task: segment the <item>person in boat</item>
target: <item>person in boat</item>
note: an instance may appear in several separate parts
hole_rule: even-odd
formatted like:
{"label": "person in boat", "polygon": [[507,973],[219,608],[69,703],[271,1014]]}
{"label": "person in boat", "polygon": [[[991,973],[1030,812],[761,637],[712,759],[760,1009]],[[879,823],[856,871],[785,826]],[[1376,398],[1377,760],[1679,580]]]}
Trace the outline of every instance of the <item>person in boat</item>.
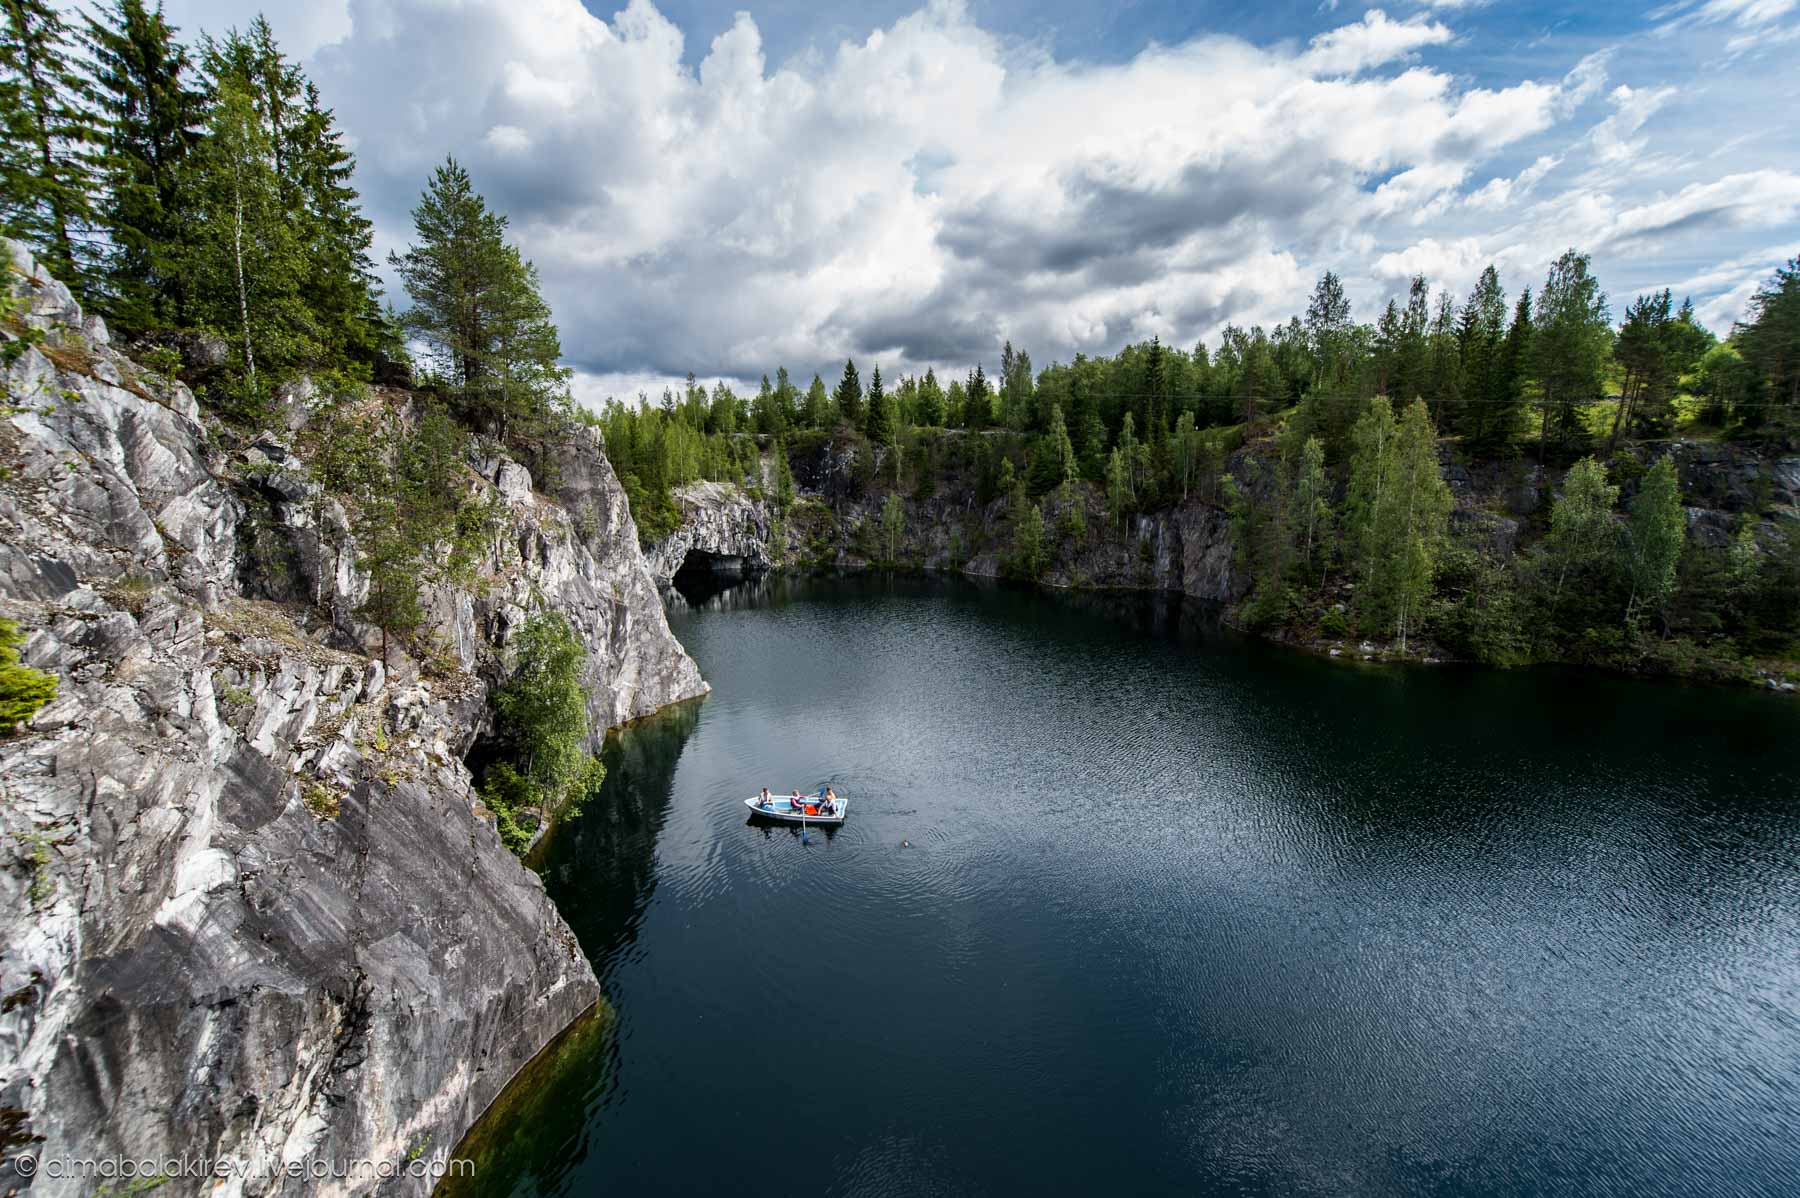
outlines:
{"label": "person in boat", "polygon": [[803,809],[804,799],[800,792],[796,789],[789,800],[791,809],[794,813],[798,813]]}
{"label": "person in boat", "polygon": [[772,797],[769,788],[764,787],[761,791],[759,807],[766,809],[772,805]]}
{"label": "person in boat", "polygon": [[837,808],[837,797],[834,789],[828,786],[825,790],[825,797],[823,808],[827,813],[835,815]]}

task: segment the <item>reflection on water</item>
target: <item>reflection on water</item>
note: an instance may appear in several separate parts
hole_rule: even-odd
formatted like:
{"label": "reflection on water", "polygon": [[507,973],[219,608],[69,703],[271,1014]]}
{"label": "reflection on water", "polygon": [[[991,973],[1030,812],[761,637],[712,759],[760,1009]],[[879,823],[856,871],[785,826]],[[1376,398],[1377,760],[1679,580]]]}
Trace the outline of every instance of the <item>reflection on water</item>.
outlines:
{"label": "reflection on water", "polygon": [[[545,846],[545,880],[591,956],[618,1016],[611,1052],[538,1083],[584,1130],[540,1137],[508,1180],[513,1193],[729,1193],[1788,1194],[1800,1165],[1800,807],[1799,708],[1775,698],[1572,674],[1346,668],[1221,633],[1207,609],[1159,596],[1044,593],[949,580],[764,578],[698,599],[671,596],[671,621],[716,689],[710,698],[615,740],[605,794]],[[828,836],[746,821],[745,794],[827,784],[852,800],[850,820]]]}

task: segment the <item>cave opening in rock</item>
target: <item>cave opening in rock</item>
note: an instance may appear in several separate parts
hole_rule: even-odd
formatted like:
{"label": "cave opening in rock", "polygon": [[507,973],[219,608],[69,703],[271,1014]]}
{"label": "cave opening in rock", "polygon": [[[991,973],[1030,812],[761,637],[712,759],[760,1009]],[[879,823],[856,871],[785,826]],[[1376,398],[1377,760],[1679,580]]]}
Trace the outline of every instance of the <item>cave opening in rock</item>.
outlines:
{"label": "cave opening in rock", "polygon": [[715,553],[691,548],[671,580],[673,586],[691,603],[699,603],[743,582],[747,578],[759,572],[741,555]]}

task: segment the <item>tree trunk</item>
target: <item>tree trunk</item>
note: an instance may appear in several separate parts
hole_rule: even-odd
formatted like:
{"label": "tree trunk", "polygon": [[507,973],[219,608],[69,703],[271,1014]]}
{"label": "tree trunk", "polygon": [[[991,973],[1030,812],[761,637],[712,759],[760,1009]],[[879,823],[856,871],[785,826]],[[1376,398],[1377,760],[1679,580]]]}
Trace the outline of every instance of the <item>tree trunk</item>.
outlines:
{"label": "tree trunk", "polygon": [[243,266],[243,201],[241,171],[241,163],[234,162],[233,176],[234,198],[234,263],[249,390],[254,394],[257,390],[256,373],[247,304],[247,294]]}

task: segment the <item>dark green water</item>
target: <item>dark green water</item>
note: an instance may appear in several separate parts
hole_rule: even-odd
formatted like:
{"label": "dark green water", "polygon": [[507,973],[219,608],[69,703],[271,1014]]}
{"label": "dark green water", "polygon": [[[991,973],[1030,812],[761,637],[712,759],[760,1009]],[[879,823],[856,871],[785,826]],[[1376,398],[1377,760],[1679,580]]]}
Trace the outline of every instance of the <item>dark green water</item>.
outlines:
{"label": "dark green water", "polygon": [[[1368,670],[1319,661],[1218,633],[1194,610],[1159,601],[1074,599],[944,582],[768,582],[672,612],[675,629],[716,689],[710,698],[621,739],[604,796],[549,844],[545,878],[598,969],[618,1017],[595,1047],[535,1086],[530,1115],[491,1131],[504,1144],[481,1188],[498,1193],[1771,1195],[1800,1193],[1800,706],[1771,696],[1563,674]],[[741,799],[757,788],[829,784],[851,798],[850,822],[833,835],[748,826]]]}

